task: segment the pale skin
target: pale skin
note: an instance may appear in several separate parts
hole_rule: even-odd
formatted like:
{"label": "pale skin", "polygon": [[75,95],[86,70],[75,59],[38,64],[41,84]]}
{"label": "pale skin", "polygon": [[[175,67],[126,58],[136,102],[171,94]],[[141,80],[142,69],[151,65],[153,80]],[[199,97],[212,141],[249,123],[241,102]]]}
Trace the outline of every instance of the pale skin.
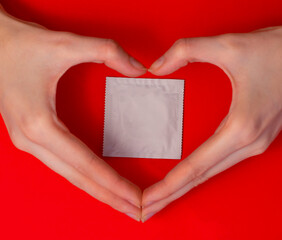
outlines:
{"label": "pale skin", "polygon": [[175,71],[191,62],[207,62],[217,65],[229,76],[233,90],[232,101],[229,112],[213,135],[166,175],[164,179],[141,192],[140,188],[120,175],[71,133],[57,116],[55,98],[57,84],[60,78],[70,67],[83,62],[103,63],[129,77],[137,77],[148,71],[143,65],[130,56],[114,40],[80,36],[72,33],[52,31],[34,23],[26,22],[11,16],[1,8],[0,14],[0,111],[12,141],[17,148],[31,154],[40,160],[47,166],[90,195],[138,221],[145,221],[169,204],[183,195],[199,184],[239,162],[251,156],[263,153],[282,129],[282,27],[274,27],[243,34],[226,34],[212,37],[180,39],[158,60],[149,68],[150,72],[158,76],[166,75]]}
{"label": "pale skin", "polygon": [[132,58],[113,40],[81,36],[72,33],[51,31],[33,23],[25,22],[8,15],[2,8],[0,15],[0,111],[5,123],[12,141],[17,148],[31,154],[39,159],[50,168],[65,178],[70,182],[95,198],[109,205],[115,209],[136,219],[140,219],[141,215],[140,203],[142,195],[140,188],[121,176],[104,161],[91,151],[88,147],[72,134],[57,116],[55,100],[57,83],[62,75],[72,66],[84,62],[103,63],[127,76],[136,77],[143,74],[147,71],[141,64]]}
{"label": "pale skin", "polygon": [[182,196],[196,186],[206,181],[210,178],[249,157],[263,153],[279,133],[282,127],[282,27],[271,27],[249,33],[239,34],[227,34],[210,37],[183,39],[178,40],[163,56],[152,65],[149,71],[158,76],[169,74],[192,62],[207,62],[219,66],[228,76],[232,85],[232,100],[229,112],[212,136],[166,175],[164,179],[144,190],[142,201],[142,218],[146,220],[172,202]]}

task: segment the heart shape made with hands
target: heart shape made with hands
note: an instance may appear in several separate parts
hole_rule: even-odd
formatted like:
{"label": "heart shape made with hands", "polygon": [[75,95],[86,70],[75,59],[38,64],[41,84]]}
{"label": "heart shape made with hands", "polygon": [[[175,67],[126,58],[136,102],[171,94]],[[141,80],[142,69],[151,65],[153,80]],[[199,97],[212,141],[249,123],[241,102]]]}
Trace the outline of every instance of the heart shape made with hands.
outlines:
{"label": "heart shape made with hands", "polygon": [[[230,42],[233,35],[223,35],[216,37],[181,39],[175,42],[171,48],[166,51],[164,55],[152,64],[149,70],[153,75],[162,76],[170,74],[192,62],[205,62],[213,64],[220,68],[229,78],[232,87],[232,95],[235,101],[231,101],[230,109],[226,116],[227,105],[221,117],[217,109],[220,103],[216,101],[216,109],[211,109],[210,113],[217,112],[217,123],[214,128],[210,126],[206,129],[212,136],[202,144],[188,156],[167,173],[163,179],[142,191],[134,184],[120,175],[107,165],[108,164],[96,155],[91,154],[89,150],[76,140],[76,146],[82,150],[76,152],[85,159],[83,166],[77,166],[81,164],[77,159],[73,159],[76,168],[84,172],[97,183],[93,196],[105,203],[135,219],[145,221],[173,201],[177,199],[201,183],[248,157],[262,153],[279,132],[279,125],[273,124],[266,131],[263,127],[256,129],[257,123],[263,116],[259,110],[250,118],[245,110],[246,106],[252,109],[257,107],[256,101],[250,101],[243,96],[238,96],[238,86],[246,92],[250,95],[253,91],[253,85],[241,77],[249,76],[249,81],[254,81],[248,70],[243,74],[234,69],[234,64],[237,69],[244,54],[239,55]],[[98,63],[104,62],[108,66],[129,77],[137,77],[144,74],[146,69],[118,46],[116,42],[94,39],[96,49],[100,49],[102,58],[98,58],[99,50],[94,57],[88,50],[83,53],[83,60],[80,52],[76,51],[72,64],[92,61]],[[105,82],[99,90],[95,82],[95,88],[103,94],[99,111],[104,112],[104,102]],[[212,82],[213,87],[207,85],[206,80],[204,85],[209,87],[207,91],[212,92],[221,85],[220,91],[225,84]],[[265,87],[269,87],[263,80],[261,89],[256,89],[257,95],[261,95]],[[199,126],[206,125],[207,106],[204,106],[204,122]],[[238,131],[241,131],[244,125],[249,123],[250,127],[238,136]],[[84,99],[85,92],[76,85],[76,92],[82,93],[81,99]],[[266,98],[264,99],[269,107],[273,109],[273,102]],[[90,101],[95,102],[96,107],[97,95],[90,92],[89,96],[95,96]],[[272,137],[260,140],[263,133]],[[103,129],[104,116],[100,119],[101,129]],[[263,30],[257,33],[258,38],[264,35]],[[193,103],[199,108],[199,101]],[[100,131],[100,140],[104,132]],[[184,133],[186,127],[184,116]],[[91,182],[88,187],[91,193]],[[193,90],[194,94],[201,92]],[[83,111],[87,112],[87,105]],[[93,135],[98,136],[97,131]],[[81,155],[82,151],[87,154]],[[222,120],[219,126],[216,125]],[[113,75],[108,72],[108,76]],[[96,122],[91,120],[91,124]],[[185,96],[187,91],[185,88]]]}
{"label": "heart shape made with hands", "polygon": [[[279,81],[273,76],[273,82],[269,82],[257,77],[266,73],[262,71],[254,76],[254,69],[258,70],[262,67],[269,72],[277,72],[276,68],[257,61],[257,53],[269,56],[268,49],[254,47],[251,52],[246,50],[254,46],[249,44],[249,38],[253,37],[267,48],[270,44],[265,41],[265,34],[272,31],[279,33],[280,28],[269,28],[264,30],[259,30],[249,35],[241,34],[235,35],[229,34],[213,37],[180,39],[160,58],[151,65],[149,71],[155,75],[162,76],[170,74],[192,62],[205,62],[213,64],[220,68],[230,80],[232,87],[224,91],[228,94],[232,88],[232,99],[229,111],[226,116],[229,104],[227,95],[223,98],[226,104],[223,111],[219,113],[220,102],[216,102],[216,107],[210,111],[206,111],[208,104],[201,109],[204,113],[202,125],[207,125],[206,131],[212,136],[203,143],[193,151],[189,151],[188,157],[184,159],[168,172],[162,180],[145,189],[144,192],[139,191],[137,186],[122,178],[116,182],[114,190],[116,194],[120,195],[124,194],[123,199],[119,199],[119,206],[115,207],[136,220],[144,222],[172,202],[185,194],[196,186],[245,159],[263,153],[279,133],[281,128],[281,113],[277,103],[282,102],[278,94],[272,99],[265,93],[265,89],[280,89]],[[208,87],[208,91],[218,94],[218,86],[223,90],[226,85],[222,83],[216,85],[213,79],[212,86],[204,83]],[[207,113],[213,114],[216,110],[216,124],[212,127],[206,124],[206,117]],[[241,61],[247,56],[251,71]],[[110,65],[117,70],[117,63],[113,60]],[[266,121],[265,115],[271,115],[273,121]],[[279,38],[274,38],[275,44],[281,43]],[[192,90],[192,80],[187,88]],[[184,116],[184,132],[187,126]],[[263,110],[258,102],[263,102]],[[194,94],[200,93],[193,88]],[[193,102],[198,108],[199,102]],[[134,65],[136,70],[138,65],[132,64],[130,68]],[[131,197],[134,191],[135,197]],[[279,54],[277,62],[280,61]],[[102,93],[105,90],[103,85]],[[273,71],[269,71],[270,66]],[[207,100],[206,95],[203,99]],[[245,44],[237,44],[242,42]],[[185,96],[187,91],[185,88]]]}
{"label": "heart shape made with hands", "polygon": [[[160,181],[142,191],[134,184],[120,175],[97,155],[92,153],[87,146],[77,139],[56,116],[55,97],[57,82],[60,77],[70,67],[85,62],[102,63],[130,77],[137,77],[144,73],[144,69],[141,64],[134,60],[112,40],[82,37],[64,33],[60,34],[46,33],[44,28],[35,29],[33,24],[26,23],[25,27],[32,36],[28,42],[19,40],[27,45],[23,49],[9,52],[8,59],[22,59],[23,65],[15,67],[12,61],[8,61],[10,68],[4,68],[9,80],[3,81],[3,85],[9,89],[11,82],[18,87],[10,94],[6,94],[6,103],[15,101],[13,107],[18,106],[17,111],[8,106],[3,111],[7,124],[9,119],[18,119],[16,128],[8,125],[8,129],[13,141],[18,148],[29,152],[41,159],[51,168],[66,178],[75,185],[88,192],[92,196],[135,219],[145,221],[170,203],[201,183],[220,172],[249,157],[262,153],[279,133],[281,128],[279,120],[280,109],[276,105],[282,101],[278,93],[273,99],[266,96],[264,89],[281,90],[276,77],[272,76],[274,81],[266,81],[258,76],[265,75],[264,71],[258,72],[262,68],[269,73],[277,72],[281,65],[269,66],[266,61],[258,63],[257,51],[260,55],[269,56],[269,51],[276,52],[273,48],[268,49],[269,43],[264,35],[266,31],[278,33],[272,35],[274,45],[280,46],[281,42],[280,28],[261,30],[254,34],[233,36],[228,34],[220,37],[194,38],[179,40],[160,58],[150,67],[150,72],[158,76],[168,75],[191,62],[208,62],[220,67],[230,79],[233,89],[234,103],[232,100],[229,112],[217,128],[210,130],[215,134],[175,167]],[[84,100],[87,95],[83,84],[76,85],[76,91],[83,95],[72,95],[71,99],[78,97]],[[249,38],[254,39],[267,48],[260,48],[256,46],[245,54],[246,50],[252,47],[249,43]],[[83,118],[89,120],[89,116],[82,115],[89,105],[79,105],[79,120]],[[97,107],[98,95],[89,92],[89,102]],[[28,76],[28,85],[21,89],[22,83],[18,76]],[[252,63],[250,67],[251,71],[242,64],[242,59],[246,59],[244,55],[248,55],[248,62]],[[95,118],[92,125],[96,122],[103,124],[103,119]],[[275,120],[262,122],[269,115]],[[41,33],[50,40],[42,42]],[[277,63],[281,62],[281,56],[273,54],[277,59]],[[32,71],[34,66],[40,66],[39,71]],[[31,47],[36,54],[29,56]],[[256,103],[263,102],[264,110]],[[34,91],[36,83],[41,91]],[[13,25],[16,30],[23,25]],[[57,49],[50,56],[50,49]],[[99,130],[92,135],[99,137]],[[26,110],[25,106],[29,106],[30,114]],[[80,123],[75,129],[82,128]],[[35,119],[27,115],[36,115]],[[96,144],[91,135],[91,142]],[[99,90],[97,82],[94,87]],[[101,102],[102,113],[104,101]],[[61,119],[65,119],[63,115],[59,114]],[[13,38],[15,45],[18,39]],[[88,126],[85,132],[90,133]],[[104,86],[100,90],[104,93]],[[74,114],[71,109],[69,115]],[[239,87],[242,91],[238,94]],[[238,131],[242,132],[238,137]]]}
{"label": "heart shape made with hands", "polygon": [[[121,48],[118,43],[109,39],[105,39],[81,36],[74,34],[62,32],[50,32],[46,28],[26,22],[24,28],[30,32],[32,37],[27,41],[21,41],[28,45],[19,50],[10,52],[9,59],[22,59],[24,66],[19,65],[16,69],[12,62],[8,62],[12,67],[7,69],[6,75],[14,78],[3,83],[9,90],[12,81],[17,87],[14,91],[5,101],[13,106],[17,106],[18,110],[13,111],[11,107],[6,107],[6,111],[2,111],[12,140],[16,147],[33,155],[42,161],[50,168],[93,197],[130,216],[137,220],[144,221],[165,206],[170,202],[171,189],[160,185],[165,184],[167,178],[145,190],[144,195],[139,187],[120,175],[95,153],[99,153],[99,149],[93,152],[90,148],[95,149],[96,141],[92,136],[103,138],[101,128],[95,130],[88,141],[85,137],[81,137],[82,126],[86,126],[85,131],[89,138],[91,126],[100,126],[104,123],[103,115],[99,118],[86,114],[91,105],[104,113],[104,100],[105,84],[99,86],[98,82],[93,81],[93,87],[88,86],[89,82],[78,83],[74,86],[75,92],[68,98],[66,93],[63,94],[68,103],[60,106],[60,94],[56,94],[56,90],[60,91],[60,87],[63,81],[59,81],[68,69],[80,63],[102,63],[128,77],[137,77],[146,73],[146,68]],[[173,50],[176,55],[175,64],[168,64],[165,72],[156,73],[156,69],[165,61],[163,57],[153,64],[150,69],[153,74],[162,75],[170,73],[187,64],[187,60],[183,55],[183,41],[178,41]],[[17,76],[29,76],[27,87],[21,89],[22,81]],[[60,119],[73,129],[80,129],[79,132],[70,132],[68,128]],[[79,136],[84,142],[94,144],[94,147],[88,146],[74,135]],[[17,124],[10,123],[9,119],[17,119]],[[71,116],[66,118],[61,114],[67,112]],[[86,104],[79,104],[79,100],[86,100]],[[157,192],[163,189],[167,192],[161,194]],[[87,79],[99,78],[96,69],[95,77]],[[79,79],[86,76],[79,72]],[[34,73],[34,65],[40,70]],[[69,80],[66,89],[72,87]],[[73,127],[77,119],[79,119],[79,124]],[[112,75],[109,71],[105,70],[108,76]],[[72,106],[68,111],[64,106]],[[31,50],[36,54],[29,56]],[[91,124],[84,124],[91,119]],[[101,105],[97,104],[102,97]],[[16,25],[16,29],[24,26]],[[70,118],[74,122],[67,122]],[[25,33],[21,37],[26,38]],[[76,107],[79,110],[73,111]],[[14,44],[18,44],[17,39]],[[34,94],[35,89],[38,94]],[[87,95],[92,97],[87,99]],[[76,116],[72,115],[76,112]]]}
{"label": "heart shape made with hands", "polygon": [[[109,69],[105,65],[86,63],[69,69],[61,79],[58,85],[57,102],[58,116],[72,129],[73,133],[81,139],[96,153],[102,157],[101,149],[103,136],[104,110],[104,104],[105,82],[106,76],[117,76],[116,71]],[[188,78],[193,79],[185,90],[185,95],[189,95],[188,100],[184,111],[188,115],[193,117],[183,118],[187,125],[184,125],[183,142],[183,156],[187,155],[191,152],[208,136],[212,133],[211,130],[217,126],[221,118],[229,107],[230,99],[230,84],[226,75],[215,66],[208,64],[195,64],[187,68],[183,68],[175,73],[172,77],[186,79]],[[122,175],[136,182],[143,189],[155,182],[163,178],[165,173],[172,169],[179,161],[176,160],[168,161],[160,159],[139,159],[117,158],[113,159],[105,157],[103,158],[108,163]],[[133,216],[134,219],[144,221],[150,217],[149,213],[142,216],[141,210],[139,216]],[[206,115],[211,116],[209,124],[205,124]],[[193,141],[189,140],[184,144],[185,138],[188,134]],[[144,207],[143,213],[152,209]],[[206,78],[213,78],[213,81],[205,81]],[[153,174],[148,176],[146,169]],[[217,115],[211,114],[215,111],[220,113]],[[200,123],[202,125],[201,130],[197,127]],[[93,81],[93,79],[101,79],[101,81]],[[220,83],[214,85],[214,80]],[[218,97],[214,99],[214,92]],[[211,97],[214,101],[207,101]],[[146,72],[145,77],[151,74]],[[199,131],[203,133],[199,137]],[[144,193],[150,193],[146,189]],[[200,112],[199,109],[205,109]],[[204,67],[205,71],[201,71]],[[154,189],[153,185],[150,189]]]}

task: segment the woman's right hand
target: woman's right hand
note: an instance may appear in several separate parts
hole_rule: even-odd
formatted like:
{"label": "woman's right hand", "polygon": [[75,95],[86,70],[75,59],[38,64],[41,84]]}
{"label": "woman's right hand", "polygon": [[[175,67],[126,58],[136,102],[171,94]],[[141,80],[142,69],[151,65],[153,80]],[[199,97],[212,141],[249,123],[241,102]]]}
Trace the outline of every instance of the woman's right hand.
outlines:
{"label": "woman's right hand", "polygon": [[67,32],[61,32],[51,31],[39,25],[14,18],[0,8],[0,91],[0,111],[5,123],[12,141],[17,148],[33,155],[39,159],[46,165],[69,181],[95,198],[132,217],[139,221],[141,214],[140,204],[142,196],[141,189],[121,176],[104,161],[91,151],[88,147],[72,134],[57,116],[55,100],[57,83],[62,75],[72,66],[83,62],[104,63],[108,66],[128,76],[135,77],[143,74],[147,71],[141,64],[131,57],[113,40],[81,36]]}

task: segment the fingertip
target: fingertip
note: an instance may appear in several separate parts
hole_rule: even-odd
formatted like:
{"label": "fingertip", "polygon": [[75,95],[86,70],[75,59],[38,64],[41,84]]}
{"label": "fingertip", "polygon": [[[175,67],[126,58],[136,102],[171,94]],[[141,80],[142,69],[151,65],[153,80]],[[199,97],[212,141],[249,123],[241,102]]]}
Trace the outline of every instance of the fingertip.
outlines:
{"label": "fingertip", "polygon": [[152,71],[155,71],[161,67],[164,63],[165,58],[166,57],[162,56],[154,62],[150,67],[151,72]]}
{"label": "fingertip", "polygon": [[127,212],[123,213],[125,214],[131,218],[139,222],[141,221],[142,215],[141,208],[140,210],[134,213],[132,212]]}
{"label": "fingertip", "polygon": [[141,218],[141,222],[143,223],[149,219],[156,214],[156,212],[152,212],[146,215]]}
{"label": "fingertip", "polygon": [[132,66],[138,70],[143,71],[141,72],[146,71],[147,71],[147,68],[141,63],[131,56],[130,56],[129,60]]}
{"label": "fingertip", "polygon": [[145,71],[140,72],[140,71],[137,73],[122,73],[126,76],[131,77],[139,77],[143,75],[147,72],[147,70]]}
{"label": "fingertip", "polygon": [[131,56],[127,55],[127,57],[121,56],[120,54],[119,59],[111,60],[107,61],[109,62],[105,62],[105,65],[121,73],[126,76],[131,77],[138,77],[146,73],[147,72],[147,68],[142,64],[134,58]]}
{"label": "fingertip", "polygon": [[132,213],[125,213],[127,216],[139,222],[140,222],[140,217],[139,217]]}
{"label": "fingertip", "polygon": [[164,73],[160,71],[156,71],[154,70],[148,69],[148,73],[149,72],[154,75],[159,76],[167,75],[167,73]]}
{"label": "fingertip", "polygon": [[147,71],[147,69],[142,70],[138,69],[131,64],[127,61],[128,62],[112,62],[106,63],[105,61],[105,65],[110,68],[113,69],[118,72],[128,77],[138,77],[146,73]]}
{"label": "fingertip", "polygon": [[169,62],[169,60],[160,67],[156,69],[148,69],[149,72],[153,74],[158,76],[162,76],[167,75],[173,73],[183,67],[187,65],[189,63],[187,62],[180,62],[178,61],[174,62],[170,60]]}
{"label": "fingertip", "polygon": [[124,213],[130,217],[131,217],[137,221],[140,221],[142,217],[142,212],[141,208],[134,206],[130,204],[130,207],[126,209],[128,210],[124,212]]}
{"label": "fingertip", "polygon": [[154,62],[153,63],[148,70],[150,72],[155,75],[163,75],[159,73],[158,73],[160,69],[161,69],[164,64],[165,60],[165,58],[166,57],[162,56]]}
{"label": "fingertip", "polygon": [[167,57],[166,58],[162,57],[155,62],[154,62],[148,70],[151,73],[158,76],[162,76],[170,74],[176,71],[180,68],[187,65],[189,63],[187,62],[183,62],[174,60]]}
{"label": "fingertip", "polygon": [[129,71],[125,73],[126,76],[133,77],[138,77],[145,74],[146,73],[148,69],[141,63],[137,60],[131,56],[129,58],[130,67],[132,68],[132,71]]}

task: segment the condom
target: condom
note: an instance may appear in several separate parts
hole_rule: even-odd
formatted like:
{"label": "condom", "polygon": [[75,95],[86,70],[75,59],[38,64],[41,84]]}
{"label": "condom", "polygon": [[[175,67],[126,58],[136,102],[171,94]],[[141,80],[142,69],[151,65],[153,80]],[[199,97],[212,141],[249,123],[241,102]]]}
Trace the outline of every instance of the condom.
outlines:
{"label": "condom", "polygon": [[105,108],[103,142],[103,156],[108,157],[154,158],[167,159],[181,159],[182,148],[183,114],[184,94],[184,85],[185,81],[181,79],[164,79],[142,78],[132,78],[106,77]]}

